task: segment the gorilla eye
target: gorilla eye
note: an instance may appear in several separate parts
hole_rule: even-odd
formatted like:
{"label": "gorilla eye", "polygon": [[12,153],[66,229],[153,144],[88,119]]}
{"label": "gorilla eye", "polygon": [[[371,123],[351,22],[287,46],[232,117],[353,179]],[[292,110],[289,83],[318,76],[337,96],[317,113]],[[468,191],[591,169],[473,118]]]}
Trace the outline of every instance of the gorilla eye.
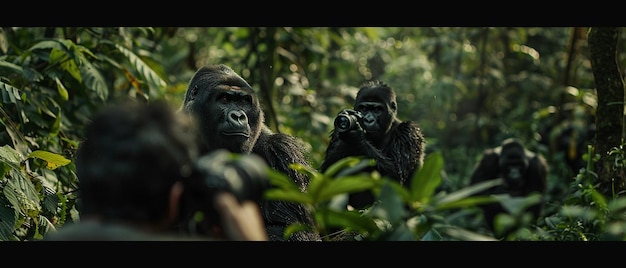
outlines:
{"label": "gorilla eye", "polygon": [[244,102],[249,104],[252,103],[252,96],[250,95],[245,95],[243,98],[243,100]]}
{"label": "gorilla eye", "polygon": [[221,94],[218,99],[222,103],[227,103],[231,101],[231,97],[227,94]]}

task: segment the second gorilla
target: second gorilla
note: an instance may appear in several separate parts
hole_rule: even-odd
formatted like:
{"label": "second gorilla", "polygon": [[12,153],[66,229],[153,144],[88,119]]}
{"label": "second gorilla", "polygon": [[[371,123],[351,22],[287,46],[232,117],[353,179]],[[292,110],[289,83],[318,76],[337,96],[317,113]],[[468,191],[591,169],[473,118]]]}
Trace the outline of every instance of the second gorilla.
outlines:
{"label": "second gorilla", "polygon": [[[306,191],[309,181],[308,177],[290,168],[289,164],[296,163],[306,166],[310,165],[305,157],[305,150],[300,140],[290,135],[279,133],[274,133],[264,124],[264,115],[257,96],[252,87],[239,75],[225,64],[203,66],[195,73],[190,82],[185,96],[182,109],[194,116],[197,121],[201,142],[203,146],[200,151],[204,154],[223,148],[235,153],[248,154],[256,154],[262,157],[270,167],[291,177],[299,186],[302,191]],[[321,241],[320,235],[315,232],[296,232],[286,239],[284,237],[285,228],[292,223],[314,224],[312,216],[303,204],[280,201],[263,200],[260,205],[269,239],[273,241]]]}

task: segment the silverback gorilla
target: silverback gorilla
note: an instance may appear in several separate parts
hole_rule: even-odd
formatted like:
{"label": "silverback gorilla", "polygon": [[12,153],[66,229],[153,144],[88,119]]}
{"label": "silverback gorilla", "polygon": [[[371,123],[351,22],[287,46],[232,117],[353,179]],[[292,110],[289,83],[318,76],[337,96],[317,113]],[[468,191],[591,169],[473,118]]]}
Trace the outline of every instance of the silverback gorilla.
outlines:
{"label": "silverback gorilla", "polygon": [[[392,179],[407,187],[413,174],[423,165],[425,141],[421,129],[414,121],[402,121],[397,118],[397,107],[395,91],[388,85],[379,80],[365,82],[360,88],[354,104],[354,110],[345,110],[339,113],[336,121],[349,114],[356,115],[353,126],[344,130],[342,124],[336,124],[331,133],[331,139],[326,151],[324,160],[320,168],[323,173],[334,163],[347,156],[362,156],[376,160],[376,169],[381,175]],[[353,207],[359,209],[365,208],[373,204],[376,199],[370,190],[357,193],[350,194],[348,203]]]}
{"label": "silverback gorilla", "polygon": [[[264,124],[264,115],[257,96],[252,87],[228,66],[220,64],[205,66],[199,69],[191,79],[184,100],[182,109],[194,116],[198,123],[199,131],[199,136],[204,147],[200,152],[204,154],[223,148],[235,153],[248,154],[252,153],[261,156],[270,167],[291,177],[300,187],[301,191],[305,191],[308,185],[309,179],[306,175],[297,172],[288,166],[292,163],[298,163],[308,167],[301,141],[292,136],[279,133],[274,133]],[[269,239],[273,241],[283,241],[285,228],[289,225],[296,222],[313,225],[313,218],[304,205],[289,202],[264,200],[260,205],[267,230]],[[301,231],[291,235],[286,241],[321,241],[318,233]]]}
{"label": "silverback gorilla", "polygon": [[[526,149],[520,140],[510,138],[503,141],[500,147],[490,148],[484,151],[481,160],[475,168],[470,179],[470,184],[475,184],[479,182],[501,178],[505,179],[503,185],[490,188],[480,194],[508,194],[513,197],[523,197],[535,192],[545,196],[547,189],[547,181],[548,165],[545,159],[540,155]],[[506,212],[500,203],[492,203],[481,206],[486,224],[490,231],[494,231],[494,219],[497,214]],[[535,220],[539,217],[543,209],[543,201],[527,209],[533,214]]]}

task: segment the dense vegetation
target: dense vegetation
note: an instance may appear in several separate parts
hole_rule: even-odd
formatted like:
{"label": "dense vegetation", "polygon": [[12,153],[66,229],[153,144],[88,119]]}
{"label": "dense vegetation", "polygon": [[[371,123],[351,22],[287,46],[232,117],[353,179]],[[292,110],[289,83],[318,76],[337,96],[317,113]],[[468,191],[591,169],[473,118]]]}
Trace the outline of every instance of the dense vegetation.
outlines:
{"label": "dense vegetation", "polygon": [[[307,144],[312,165],[318,167],[329,139],[333,118],[341,108],[351,107],[358,85],[367,80],[380,79],[391,85],[398,94],[399,119],[418,121],[427,140],[427,157],[424,167],[415,174],[411,192],[380,178],[373,180],[364,176],[342,177],[341,168],[369,163],[350,158],[323,174],[313,170],[299,170],[313,175],[311,190],[305,194],[298,194],[280,173],[271,178],[281,189],[267,193],[268,198],[286,199],[309,204],[316,212],[317,228],[329,242],[340,238],[328,231],[339,225],[353,232],[351,239],[376,240],[489,240],[494,238],[481,227],[482,218],[475,205],[491,199],[471,195],[487,185],[468,187],[470,174],[482,151],[508,137],[517,136],[532,150],[543,154],[550,164],[548,204],[540,222],[533,222],[518,211],[535,201],[533,197],[504,200],[511,208],[511,214],[500,222],[502,229],[515,230],[506,240],[626,240],[626,199],[622,197],[625,161],[622,142],[602,145],[609,151],[594,152],[594,137],[588,126],[596,124],[597,95],[591,56],[587,40],[588,28],[514,28],[440,28],[436,27],[402,28],[323,28],[259,27],[179,28],[5,27],[0,30],[0,119],[6,131],[0,134],[0,241],[40,240],[52,229],[80,219],[76,204],[78,181],[73,160],[85,126],[92,114],[106,103],[126,95],[145,100],[165,99],[179,106],[189,79],[200,66],[210,63],[225,63],[240,73],[260,94],[268,125],[276,131],[297,135]],[[333,207],[333,200],[356,187],[370,187],[380,190],[384,205],[363,213],[339,210]],[[615,177],[597,177],[596,162],[603,157],[608,157]],[[626,55],[622,50],[624,39],[618,38],[616,58],[618,66],[624,66]],[[600,190],[600,181],[614,181],[614,191]],[[400,204],[406,204],[413,208],[408,216]],[[623,87],[621,98],[615,104],[623,108]],[[623,116],[619,115],[618,127],[623,125]]]}

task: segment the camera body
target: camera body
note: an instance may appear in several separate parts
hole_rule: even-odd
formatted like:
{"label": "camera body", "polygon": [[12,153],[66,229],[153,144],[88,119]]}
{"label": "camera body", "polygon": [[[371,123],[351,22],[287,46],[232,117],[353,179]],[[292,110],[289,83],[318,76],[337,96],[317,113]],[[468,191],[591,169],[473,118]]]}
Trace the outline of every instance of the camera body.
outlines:
{"label": "camera body", "polygon": [[350,109],[344,109],[338,114],[334,121],[335,130],[339,132],[346,132],[358,128],[356,126],[362,122],[362,114],[358,111]]}
{"label": "camera body", "polygon": [[190,233],[208,235],[213,234],[215,227],[220,227],[221,223],[220,215],[215,209],[213,200],[216,194],[223,192],[232,193],[241,202],[249,200],[260,203],[263,198],[264,193],[270,186],[267,176],[267,164],[262,158],[256,155],[238,155],[225,150],[218,150],[207,155],[200,157],[196,162],[192,175],[186,180],[181,207],[183,229]]}

